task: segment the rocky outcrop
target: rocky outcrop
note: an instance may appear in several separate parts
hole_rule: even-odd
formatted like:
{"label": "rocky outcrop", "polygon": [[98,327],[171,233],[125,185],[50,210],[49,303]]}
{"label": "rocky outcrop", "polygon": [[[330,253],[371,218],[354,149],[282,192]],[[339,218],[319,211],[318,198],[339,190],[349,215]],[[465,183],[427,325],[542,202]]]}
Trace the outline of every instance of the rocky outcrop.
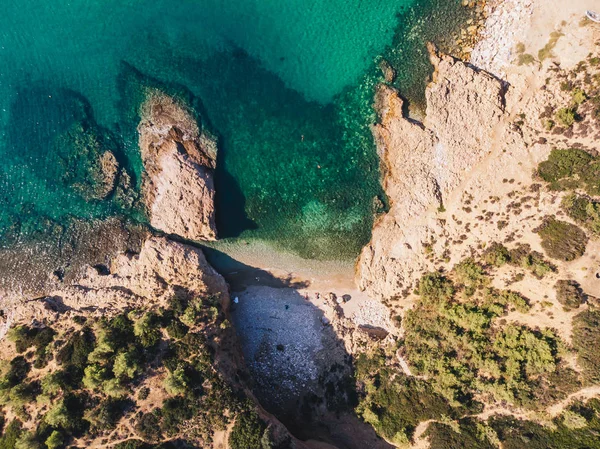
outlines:
{"label": "rocky outcrop", "polygon": [[216,240],[213,172],[216,165],[216,143],[213,138],[200,129],[191,111],[174,99],[158,91],[151,91],[141,109],[141,121],[138,127],[140,149],[145,172],[143,182],[143,197],[150,223],[155,228],[170,234],[175,234],[190,240]]}
{"label": "rocky outcrop", "polygon": [[175,295],[185,295],[192,297],[211,295],[218,296],[224,309],[229,305],[228,287],[224,279],[209,265],[200,249],[159,237],[150,237],[144,243],[138,255],[128,252],[115,256],[109,264],[90,266],[82,277],[49,290],[38,298],[29,298],[14,294],[4,295],[2,306],[6,321],[5,325],[16,321],[45,320],[54,320],[62,313],[70,311],[74,313],[93,312],[103,314],[111,313],[130,308],[144,308],[164,304]]}
{"label": "rocky outcrop", "polygon": [[413,284],[416,275],[426,264],[422,248],[430,242],[433,229],[444,225],[427,211],[443,210],[444,203],[471,170],[492,151],[499,139],[497,134],[510,131],[503,126],[504,110],[504,88],[501,82],[489,74],[448,56],[439,55],[430,47],[431,59],[435,69],[433,80],[426,90],[427,116],[422,124],[403,116],[402,100],[394,89],[383,85],[379,87],[376,98],[376,108],[379,113],[379,123],[372,128],[382,162],[383,184],[392,208],[375,226],[371,242],[363,249],[358,266],[358,283],[361,288],[376,296],[390,297],[399,295]]}

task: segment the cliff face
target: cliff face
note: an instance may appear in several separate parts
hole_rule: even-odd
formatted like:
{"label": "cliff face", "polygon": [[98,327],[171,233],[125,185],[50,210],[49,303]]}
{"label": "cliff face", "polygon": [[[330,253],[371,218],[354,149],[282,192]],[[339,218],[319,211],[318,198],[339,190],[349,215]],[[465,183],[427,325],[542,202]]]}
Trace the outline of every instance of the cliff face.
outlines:
{"label": "cliff face", "polygon": [[175,295],[184,293],[191,296],[214,295],[218,297],[224,310],[229,306],[228,287],[223,278],[209,265],[200,249],[158,237],[150,237],[143,244],[139,254],[123,253],[116,256],[108,265],[97,265],[89,268],[81,278],[54,287],[44,292],[39,298],[23,302],[23,297],[4,297],[3,307],[7,326],[15,322],[37,320],[57,320],[65,312],[80,313],[113,314],[126,309],[137,307],[141,308],[163,305]]}
{"label": "cliff face", "polygon": [[379,112],[379,123],[373,127],[373,132],[382,161],[384,177],[383,184],[391,204],[390,212],[376,224],[370,244],[365,247],[361,255],[358,268],[359,286],[375,295],[392,297],[399,294],[413,282],[413,276],[424,264],[421,246],[429,241],[433,228],[440,227],[436,220],[426,220],[426,213],[431,210],[442,209],[446,200],[461,182],[465,173],[491,152],[499,133],[508,132],[502,126],[504,115],[504,88],[499,80],[449,56],[438,56],[431,47],[431,59],[435,69],[433,82],[426,88],[427,117],[424,123],[418,123],[404,116],[402,112],[403,102],[394,89],[384,85],[380,86],[376,98],[376,108]]}
{"label": "cliff face", "polygon": [[213,171],[216,165],[216,144],[213,139],[200,130],[191,112],[171,98],[159,92],[151,92],[141,109],[141,121],[138,127],[140,149],[145,171],[143,183],[143,192],[144,200],[151,225],[157,229],[192,240],[216,240]]}

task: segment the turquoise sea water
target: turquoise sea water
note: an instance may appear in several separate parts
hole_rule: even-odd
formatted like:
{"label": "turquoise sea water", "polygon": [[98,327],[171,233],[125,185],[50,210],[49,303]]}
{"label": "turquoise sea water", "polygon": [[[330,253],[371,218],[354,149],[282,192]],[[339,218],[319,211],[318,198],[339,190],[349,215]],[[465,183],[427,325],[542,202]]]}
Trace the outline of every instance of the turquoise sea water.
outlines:
{"label": "turquoise sea water", "polygon": [[202,122],[218,136],[220,150],[217,173],[218,228],[221,238],[257,238],[272,241],[309,258],[352,258],[368,239],[374,216],[386,203],[379,184],[378,162],[368,126],[375,119],[371,107],[374,84],[382,79],[377,67],[378,56],[385,55],[398,70],[398,86],[418,100],[428,69],[423,49],[425,39],[443,36],[465,16],[455,0],[188,0],[174,1],[108,0],[4,0],[0,18],[0,233],[26,237],[53,222],[63,223],[73,217],[90,218],[121,214],[144,220],[139,211],[125,208],[111,200],[85,200],[74,186],[78,181],[64,172],[81,170],[86,164],[78,149],[65,144],[64,135],[76,126],[95,136],[100,145],[111,147],[139,185],[140,165],[136,141],[137,110],[142,85],[154,84],[191,101]]}

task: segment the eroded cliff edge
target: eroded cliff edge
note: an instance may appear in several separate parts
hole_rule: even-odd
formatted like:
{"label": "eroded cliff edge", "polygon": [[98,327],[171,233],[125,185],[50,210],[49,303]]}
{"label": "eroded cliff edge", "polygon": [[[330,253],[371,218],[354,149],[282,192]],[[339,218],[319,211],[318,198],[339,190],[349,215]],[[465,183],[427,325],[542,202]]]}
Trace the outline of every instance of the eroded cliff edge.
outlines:
{"label": "eroded cliff edge", "polygon": [[505,125],[505,88],[500,80],[463,62],[446,55],[438,55],[434,48],[430,47],[431,61],[435,68],[433,80],[426,90],[427,116],[423,124],[403,116],[403,102],[396,90],[384,84],[378,88],[375,102],[380,122],[373,126],[373,132],[382,162],[383,185],[391,205],[390,211],[375,225],[371,242],[363,249],[358,266],[358,280],[360,287],[375,295],[389,297],[399,295],[415,280],[413,273],[420,273],[424,267],[422,246],[441,231],[439,219],[426,214],[432,210],[442,210],[448,198],[464,179],[464,174],[492,152],[499,141],[518,147],[520,137]]}

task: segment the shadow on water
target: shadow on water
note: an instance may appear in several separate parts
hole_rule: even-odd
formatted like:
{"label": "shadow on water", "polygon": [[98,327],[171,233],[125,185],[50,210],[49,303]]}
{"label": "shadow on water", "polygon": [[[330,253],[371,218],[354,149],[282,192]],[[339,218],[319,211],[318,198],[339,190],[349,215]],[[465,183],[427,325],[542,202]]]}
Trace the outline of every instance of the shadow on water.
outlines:
{"label": "shadow on water", "polygon": [[226,151],[227,146],[223,139],[220,135],[218,143],[217,164],[215,172],[215,184],[216,222],[219,233],[219,238],[230,238],[240,236],[243,231],[259,229],[257,224],[249,218],[246,212],[246,199],[236,179],[227,171],[226,164]]}

